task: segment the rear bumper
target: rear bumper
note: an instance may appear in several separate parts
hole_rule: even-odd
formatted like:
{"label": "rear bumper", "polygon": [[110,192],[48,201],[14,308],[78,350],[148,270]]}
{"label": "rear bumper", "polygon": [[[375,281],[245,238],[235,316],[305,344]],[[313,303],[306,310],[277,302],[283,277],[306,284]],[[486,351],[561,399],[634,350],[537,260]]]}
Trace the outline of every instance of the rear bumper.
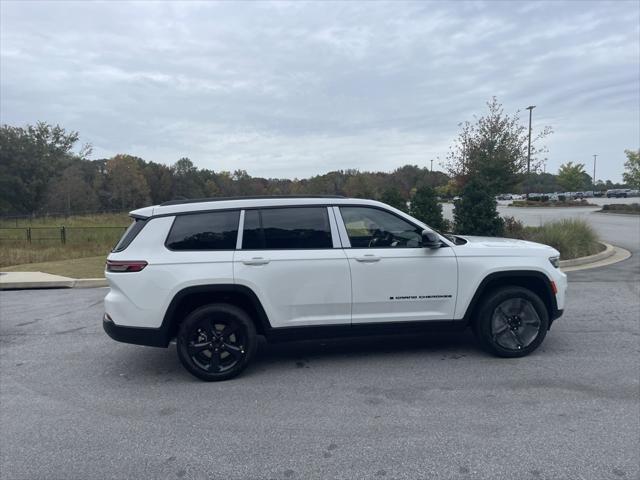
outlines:
{"label": "rear bumper", "polygon": [[103,329],[112,339],[120,342],[132,344],[159,347],[167,347],[169,343],[166,333],[162,328],[147,328],[124,326],[117,326],[110,317],[105,313],[103,317]]}
{"label": "rear bumper", "polygon": [[563,315],[564,311],[563,309],[553,309],[550,313],[549,321],[549,325],[548,328],[550,329],[555,320],[559,318]]}

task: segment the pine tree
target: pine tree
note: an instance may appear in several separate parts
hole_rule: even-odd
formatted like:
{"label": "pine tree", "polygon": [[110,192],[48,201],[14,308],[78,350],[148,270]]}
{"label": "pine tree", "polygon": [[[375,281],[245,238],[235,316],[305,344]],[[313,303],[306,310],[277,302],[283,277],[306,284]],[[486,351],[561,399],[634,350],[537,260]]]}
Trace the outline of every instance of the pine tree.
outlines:
{"label": "pine tree", "polygon": [[442,231],[447,229],[447,222],[443,219],[442,207],[438,202],[434,189],[429,186],[425,185],[417,189],[412,199],[410,212],[412,216],[425,223],[432,228],[436,230]]}
{"label": "pine tree", "polygon": [[461,234],[487,236],[499,236],[503,234],[504,226],[504,222],[497,212],[497,202],[480,179],[476,177],[471,177],[465,186],[463,190],[461,199],[455,202],[454,216],[456,232]]}
{"label": "pine tree", "polygon": [[402,211],[406,211],[407,209],[406,202],[397,188],[389,188],[382,193],[380,201],[396,208]]}

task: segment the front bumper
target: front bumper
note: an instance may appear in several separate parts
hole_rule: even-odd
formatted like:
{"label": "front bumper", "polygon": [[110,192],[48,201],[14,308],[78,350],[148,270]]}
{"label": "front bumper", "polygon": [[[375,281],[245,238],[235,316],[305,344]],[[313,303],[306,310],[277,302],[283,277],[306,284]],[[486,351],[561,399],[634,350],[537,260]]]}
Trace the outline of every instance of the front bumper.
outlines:
{"label": "front bumper", "polygon": [[139,345],[162,347],[167,347],[169,343],[166,333],[162,328],[150,328],[123,326],[119,326],[115,324],[108,314],[105,313],[103,317],[103,330],[113,339],[120,342]]}

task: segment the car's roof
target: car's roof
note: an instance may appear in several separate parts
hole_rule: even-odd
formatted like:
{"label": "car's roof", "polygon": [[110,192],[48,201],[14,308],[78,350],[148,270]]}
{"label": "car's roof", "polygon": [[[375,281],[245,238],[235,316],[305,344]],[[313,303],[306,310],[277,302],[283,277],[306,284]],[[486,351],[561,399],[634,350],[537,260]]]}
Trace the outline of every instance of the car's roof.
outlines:
{"label": "car's roof", "polygon": [[164,215],[170,215],[188,212],[207,211],[221,209],[229,209],[259,207],[288,206],[315,205],[343,205],[347,204],[387,206],[374,200],[350,198],[334,196],[265,196],[263,197],[242,197],[201,199],[182,201],[171,201],[158,205],[141,208],[130,212],[131,216],[146,217]]}

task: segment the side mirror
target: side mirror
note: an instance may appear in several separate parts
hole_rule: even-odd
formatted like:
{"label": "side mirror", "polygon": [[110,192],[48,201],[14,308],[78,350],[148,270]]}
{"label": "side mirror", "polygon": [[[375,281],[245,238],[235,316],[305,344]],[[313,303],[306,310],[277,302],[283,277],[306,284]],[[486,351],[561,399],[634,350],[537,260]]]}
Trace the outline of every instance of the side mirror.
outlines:
{"label": "side mirror", "polygon": [[439,248],[443,245],[442,244],[437,234],[432,231],[428,230],[422,230],[422,245],[423,247],[432,249]]}

